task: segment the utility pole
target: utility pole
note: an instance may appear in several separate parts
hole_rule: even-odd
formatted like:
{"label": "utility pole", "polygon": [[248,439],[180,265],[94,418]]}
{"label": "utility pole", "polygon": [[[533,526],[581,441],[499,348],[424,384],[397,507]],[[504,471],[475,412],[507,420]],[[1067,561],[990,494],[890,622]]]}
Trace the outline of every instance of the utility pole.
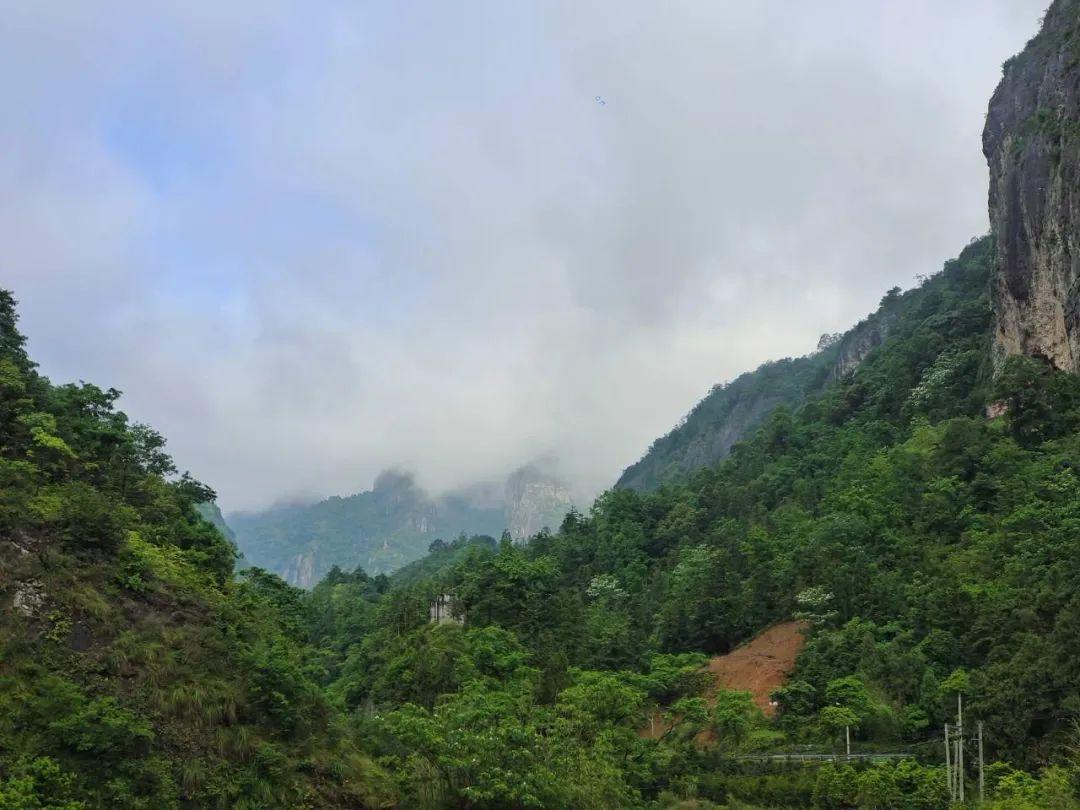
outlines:
{"label": "utility pole", "polygon": [[945,743],[945,756],[947,779],[947,785],[950,801],[955,800],[955,792],[953,782],[953,773],[950,750],[951,745],[949,724],[946,723],[944,729],[945,733],[944,737]]}
{"label": "utility pole", "polygon": [[983,724],[981,720],[977,723],[978,741],[978,767],[979,789],[979,802],[981,805],[984,801],[984,767],[983,744]]}
{"label": "utility pole", "polygon": [[963,803],[965,798],[964,791],[964,752],[963,748],[964,742],[964,729],[962,715],[962,695],[958,692],[958,726],[957,743],[958,747],[957,760],[958,796],[960,802]]}
{"label": "utility pole", "polygon": [[850,726],[845,725],[845,729],[846,749],[846,755],[849,760],[851,756]]}

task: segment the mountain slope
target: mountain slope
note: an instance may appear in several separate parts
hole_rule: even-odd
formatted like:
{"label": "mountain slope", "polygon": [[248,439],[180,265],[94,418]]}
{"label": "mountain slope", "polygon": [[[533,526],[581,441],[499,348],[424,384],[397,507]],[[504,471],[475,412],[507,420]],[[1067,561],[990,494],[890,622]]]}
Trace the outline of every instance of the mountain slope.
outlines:
{"label": "mountain slope", "polygon": [[[940,728],[954,718],[957,691],[963,693],[967,719],[984,723],[987,756],[1007,778],[987,785],[991,797],[1009,801],[1008,785],[1024,783],[1026,806],[1074,806],[1080,763],[1071,753],[1080,682],[1074,651],[1080,642],[1080,522],[1080,378],[1025,357],[1010,358],[995,380],[992,364],[994,243],[984,237],[915,289],[891,297],[889,335],[855,367],[795,409],[777,408],[720,463],[652,492],[616,489],[600,497],[587,515],[570,514],[558,534],[538,536],[528,545],[477,542],[435,552],[398,583],[329,581],[315,588],[320,645],[333,651],[330,690],[348,705],[383,717],[385,760],[415,801],[426,795],[425,767],[443,768],[437,804],[468,806],[470,793],[525,783],[549,761],[543,729],[573,727],[583,740],[606,739],[613,756],[590,752],[593,768],[629,790],[609,806],[642,806],[672,793],[720,803],[737,798],[757,806],[906,807],[910,796],[929,809],[950,806],[940,765]],[[702,665],[792,617],[807,621],[806,642],[785,685],[776,694],[776,719],[761,718],[750,696],[721,691],[702,703]],[[808,745],[828,753],[845,727],[863,748],[916,751],[920,761],[861,769],[828,766],[798,775],[742,769],[736,756]],[[430,626],[426,609],[436,594],[449,594],[464,625]],[[703,731],[716,747],[697,754],[690,743]],[[1043,779],[1011,769],[1053,764]],[[1004,417],[987,419],[989,402],[1004,403]],[[475,760],[444,755],[450,742]],[[476,771],[470,762],[499,763],[495,771]],[[659,734],[637,733],[654,716]],[[550,792],[550,806],[576,806]]]}
{"label": "mountain slope", "polygon": [[626,469],[616,483],[615,487],[646,491],[677,481],[698,469],[714,466],[726,458],[734,444],[747,437],[778,407],[797,408],[827,385],[851,373],[867,355],[884,341],[895,318],[899,290],[893,290],[886,295],[877,311],[842,335],[822,337],[818,351],[807,356],[770,362],[723,385],[717,385],[671,432],[656,440],[640,460]]}
{"label": "mountain slope", "polygon": [[195,510],[214,493],[187,476],[176,477],[160,436],[113,409],[118,392],[85,384],[54,386],[38,374],[24,352],[11,295],[0,291],[0,740],[0,807],[20,808],[345,807],[379,804],[389,793],[378,768],[342,734],[339,713],[319,691],[303,647],[297,602],[273,580],[258,576],[232,581],[234,547]]}
{"label": "mountain slope", "polygon": [[228,519],[247,562],[277,573],[291,583],[310,588],[335,565],[350,571],[360,566],[373,574],[390,571],[422,555],[437,537],[454,538],[464,531],[500,535],[504,527],[502,509],[474,507],[462,498],[434,500],[418,487],[410,476],[393,471],[381,473],[372,490],[345,498],[334,497],[313,505],[284,507],[262,513],[230,515]]}
{"label": "mountain slope", "polygon": [[571,505],[569,493],[557,479],[531,466],[516,471],[499,491],[474,491],[432,497],[416,484],[411,475],[395,471],[382,472],[372,490],[347,497],[333,497],[312,505],[281,507],[264,512],[231,514],[228,518],[246,563],[275,572],[291,583],[305,588],[313,586],[335,566],[350,571],[359,567],[372,574],[387,573],[421,557],[435,540],[450,541],[462,535],[478,534],[499,537],[505,529],[517,540],[523,540],[545,527],[558,527]]}

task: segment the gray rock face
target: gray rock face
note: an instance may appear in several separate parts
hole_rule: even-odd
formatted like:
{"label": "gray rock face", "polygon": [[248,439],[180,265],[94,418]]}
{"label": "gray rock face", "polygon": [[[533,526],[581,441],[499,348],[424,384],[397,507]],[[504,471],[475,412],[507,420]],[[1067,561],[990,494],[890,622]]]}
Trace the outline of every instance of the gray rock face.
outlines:
{"label": "gray rock face", "polygon": [[990,102],[983,137],[983,150],[990,168],[989,212],[997,246],[997,262],[992,291],[995,317],[994,359],[997,366],[1011,353],[1043,357],[1059,369],[1080,371],[1080,120],[1080,0],[1055,0],[1045,15],[1043,27],[1019,55],[1005,63],[1003,77]]}
{"label": "gray rock face", "polygon": [[895,314],[885,311],[881,311],[874,316],[860,323],[834,343],[837,348],[836,355],[828,378],[829,382],[838,380],[853,372],[872,351],[884,342],[895,319]]}
{"label": "gray rock face", "polygon": [[12,606],[14,610],[28,617],[36,615],[40,611],[45,600],[45,594],[41,583],[34,581],[17,583],[15,590]]}
{"label": "gray rock face", "polygon": [[523,541],[533,536],[546,527],[554,531],[558,529],[564,517],[573,505],[569,491],[562,482],[531,467],[525,467],[512,474],[507,481],[505,491],[505,511],[508,530],[514,540]]}

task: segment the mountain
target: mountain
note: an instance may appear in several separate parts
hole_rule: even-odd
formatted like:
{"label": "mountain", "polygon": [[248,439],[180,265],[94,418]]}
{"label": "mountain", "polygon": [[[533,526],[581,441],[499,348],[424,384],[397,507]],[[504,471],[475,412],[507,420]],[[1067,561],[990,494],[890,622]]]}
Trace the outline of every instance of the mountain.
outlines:
{"label": "mountain", "polygon": [[[406,801],[444,806],[577,806],[950,808],[959,785],[994,808],[1080,807],[1080,531],[1080,378],[1075,371],[1073,246],[1080,237],[1073,202],[1080,177],[1072,168],[1072,108],[1062,102],[1039,116],[1044,99],[1072,99],[1080,58],[1080,2],[1055,0],[1038,37],[1007,66],[987,119],[993,234],[970,242],[952,262],[908,292],[891,291],[865,325],[808,357],[768,365],[715,391],[584,514],[571,513],[558,532],[522,545],[476,541],[438,548],[389,585],[338,575],[312,591],[318,645],[335,653],[330,691],[351,708],[378,712],[391,741],[381,762],[405,785]],[[771,697],[769,718],[749,698],[702,682],[706,657],[735,649],[780,624],[806,627],[805,645]],[[848,742],[857,751],[904,751],[897,762],[826,762]],[[424,609],[437,594],[449,597],[458,623],[432,625]],[[812,769],[774,763],[797,747],[821,758]],[[964,726],[943,755],[943,729],[956,725],[962,701]],[[965,768],[944,767],[962,751]]]}
{"label": "mountain", "polygon": [[565,483],[536,465],[528,465],[517,470],[508,477],[504,489],[503,510],[506,529],[514,540],[524,542],[545,528],[557,529],[568,512],[573,506],[571,494]]}
{"label": "mountain", "polygon": [[372,490],[346,497],[332,497],[315,504],[281,507],[258,513],[234,513],[228,518],[246,562],[277,573],[292,584],[310,588],[335,566],[351,571],[359,566],[371,574],[386,573],[422,556],[435,540],[451,541],[461,535],[486,535],[497,537],[506,529],[516,540],[524,540],[546,526],[558,527],[571,505],[569,493],[562,483],[533,465],[516,470],[502,487],[477,487],[435,498],[419,487],[411,475],[394,470],[380,473]]}
{"label": "mountain", "polygon": [[[615,489],[601,496],[586,514],[571,514],[558,532],[523,545],[477,539],[439,548],[385,583],[339,572],[312,589],[313,644],[329,652],[330,693],[358,712],[377,713],[388,735],[383,762],[404,786],[404,803],[485,807],[471,796],[495,797],[489,806],[605,807],[686,806],[949,808],[939,729],[954,721],[957,693],[962,693],[967,721],[984,727],[988,797],[1000,807],[1075,807],[1080,769],[1073,726],[1080,685],[1074,651],[1080,643],[1080,534],[1080,379],[1030,358],[1013,357],[994,378],[990,284],[996,272],[994,240],[979,238],[915,289],[887,296],[888,334],[852,368],[827,379],[797,407],[776,408],[717,465],[697,470],[654,491]],[[775,717],[763,716],[749,696],[706,686],[701,666],[792,618],[807,622],[805,646],[773,695]],[[907,762],[783,769],[767,759],[799,747],[826,758],[847,731],[856,750],[912,752]],[[445,593],[462,624],[430,624],[427,607]],[[1004,401],[1004,415],[988,420],[985,408]],[[444,774],[435,787],[422,776]],[[1023,804],[1011,791],[1023,783]]]}
{"label": "mountain", "polygon": [[[1056,135],[1059,168],[1038,169],[1044,148],[1011,128],[1009,115],[1074,93],[1072,66],[1080,61],[1080,0],[1055,0],[1041,32],[1007,68],[988,117],[991,168],[994,235],[975,240],[912,291],[891,291],[866,324],[812,356],[756,372],[701,410],[692,431],[674,432],[662,487],[616,488],[527,543],[481,536],[440,543],[393,578],[335,568],[308,592],[259,569],[235,575],[233,546],[196,508],[215,500],[213,491],[175,470],[160,435],[115,410],[118,392],[89,385],[52,385],[27,357],[10,294],[0,297],[0,808],[524,808],[955,808],[957,784],[996,810],[1080,807],[1080,376],[1073,372],[1070,267],[1061,251],[1080,237],[1072,210],[1071,139]],[[369,493],[298,509],[284,540],[369,539],[366,526],[413,539],[464,507],[428,497],[407,475],[386,472]],[[727,691],[708,673],[708,659],[769,638],[778,627],[797,654],[791,671],[766,673],[775,683],[765,714],[749,692]],[[542,504],[559,500],[559,489],[528,472],[512,478],[501,497],[477,489],[462,497],[468,508],[499,512],[527,532]],[[721,460],[683,462],[694,441],[719,454],[717,425],[757,401]],[[946,747],[943,737],[963,703],[963,726]],[[449,621],[430,620],[435,599],[449,608]],[[849,742],[867,761],[836,756]],[[994,131],[1014,145],[997,150]]]}
{"label": "mountain", "polygon": [[197,511],[202,518],[216,528],[226,539],[235,544],[235,534],[227,524],[219,507],[215,502],[200,503],[196,507]]}
{"label": "mountain", "polygon": [[656,440],[640,460],[626,469],[615,484],[616,488],[646,491],[684,478],[695,470],[716,465],[726,457],[735,443],[750,435],[772,411],[779,407],[796,408],[829,384],[851,373],[867,355],[884,341],[896,316],[899,290],[893,290],[886,295],[877,311],[847,332],[839,335],[823,335],[816,352],[810,355],[765,363],[755,371],[744,373],[729,383],[717,386],[669,433]]}
{"label": "mountain", "polygon": [[1080,34],[1076,0],[1057,0],[1047,9],[1041,30],[1020,54],[1005,62],[1002,79],[990,102],[983,135],[983,148],[990,170],[989,209],[993,231],[997,234],[997,269],[993,286],[995,317],[995,359],[998,366],[1012,353],[1046,358],[1055,368],[1080,371],[1080,121]]}
{"label": "mountain", "polygon": [[[1080,61],[1076,56],[1080,35],[1076,0],[1058,0],[1047,9],[1042,28],[1021,53],[1004,63],[1003,77],[989,103],[982,145],[990,170],[989,208],[995,255],[992,285],[994,321],[993,358],[999,371],[1006,357],[1017,354],[1044,358],[1056,368],[1080,372]],[[890,291],[875,314],[841,336],[824,335],[815,354],[770,362],[723,385],[717,385],[670,433],[656,440],[640,460],[624,470],[615,487],[649,491],[724,460],[735,443],[747,437],[778,407],[797,408],[830,384],[850,373],[886,338],[895,319],[896,291]]]}
{"label": "mountain", "polygon": [[234,547],[196,508],[214,500],[214,493],[187,475],[177,476],[160,435],[114,409],[119,392],[87,384],[55,385],[39,374],[26,354],[11,295],[0,290],[0,808],[28,808],[331,807],[384,806],[392,788],[373,761],[343,732],[343,716],[322,692],[304,647],[301,604],[280,580],[257,574],[233,579]]}

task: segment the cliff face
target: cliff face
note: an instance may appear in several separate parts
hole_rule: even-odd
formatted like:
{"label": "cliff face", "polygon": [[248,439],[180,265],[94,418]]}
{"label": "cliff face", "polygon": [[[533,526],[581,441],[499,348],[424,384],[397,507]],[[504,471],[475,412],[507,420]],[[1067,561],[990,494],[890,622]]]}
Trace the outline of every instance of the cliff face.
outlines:
{"label": "cliff face", "polygon": [[795,406],[803,402],[806,390],[819,384],[828,371],[827,365],[819,362],[812,356],[768,363],[751,372],[744,373],[729,383],[715,386],[672,431],[655,441],[641,459],[627,468],[615,484],[616,488],[649,491],[684,478],[695,470],[716,465],[728,455],[733,445],[761,423],[767,414],[780,405]]}
{"label": "cliff face", "polygon": [[570,493],[562,482],[531,467],[524,467],[512,474],[506,482],[504,507],[507,529],[515,541],[525,541],[546,527],[556,532],[572,505]]}
{"label": "cliff face", "polygon": [[828,378],[829,382],[837,381],[855,371],[868,355],[885,341],[895,317],[893,313],[883,308],[875,316],[863,321],[843,336],[837,344]]}
{"label": "cliff face", "polygon": [[997,367],[1011,353],[1044,357],[1060,370],[1080,371],[1080,106],[1080,0],[1055,0],[1045,15],[1043,27],[1022,52],[1004,65],[1003,77],[990,102],[983,138],[983,150],[990,168],[989,213],[997,244],[996,266],[992,287],[995,322],[994,360]]}

